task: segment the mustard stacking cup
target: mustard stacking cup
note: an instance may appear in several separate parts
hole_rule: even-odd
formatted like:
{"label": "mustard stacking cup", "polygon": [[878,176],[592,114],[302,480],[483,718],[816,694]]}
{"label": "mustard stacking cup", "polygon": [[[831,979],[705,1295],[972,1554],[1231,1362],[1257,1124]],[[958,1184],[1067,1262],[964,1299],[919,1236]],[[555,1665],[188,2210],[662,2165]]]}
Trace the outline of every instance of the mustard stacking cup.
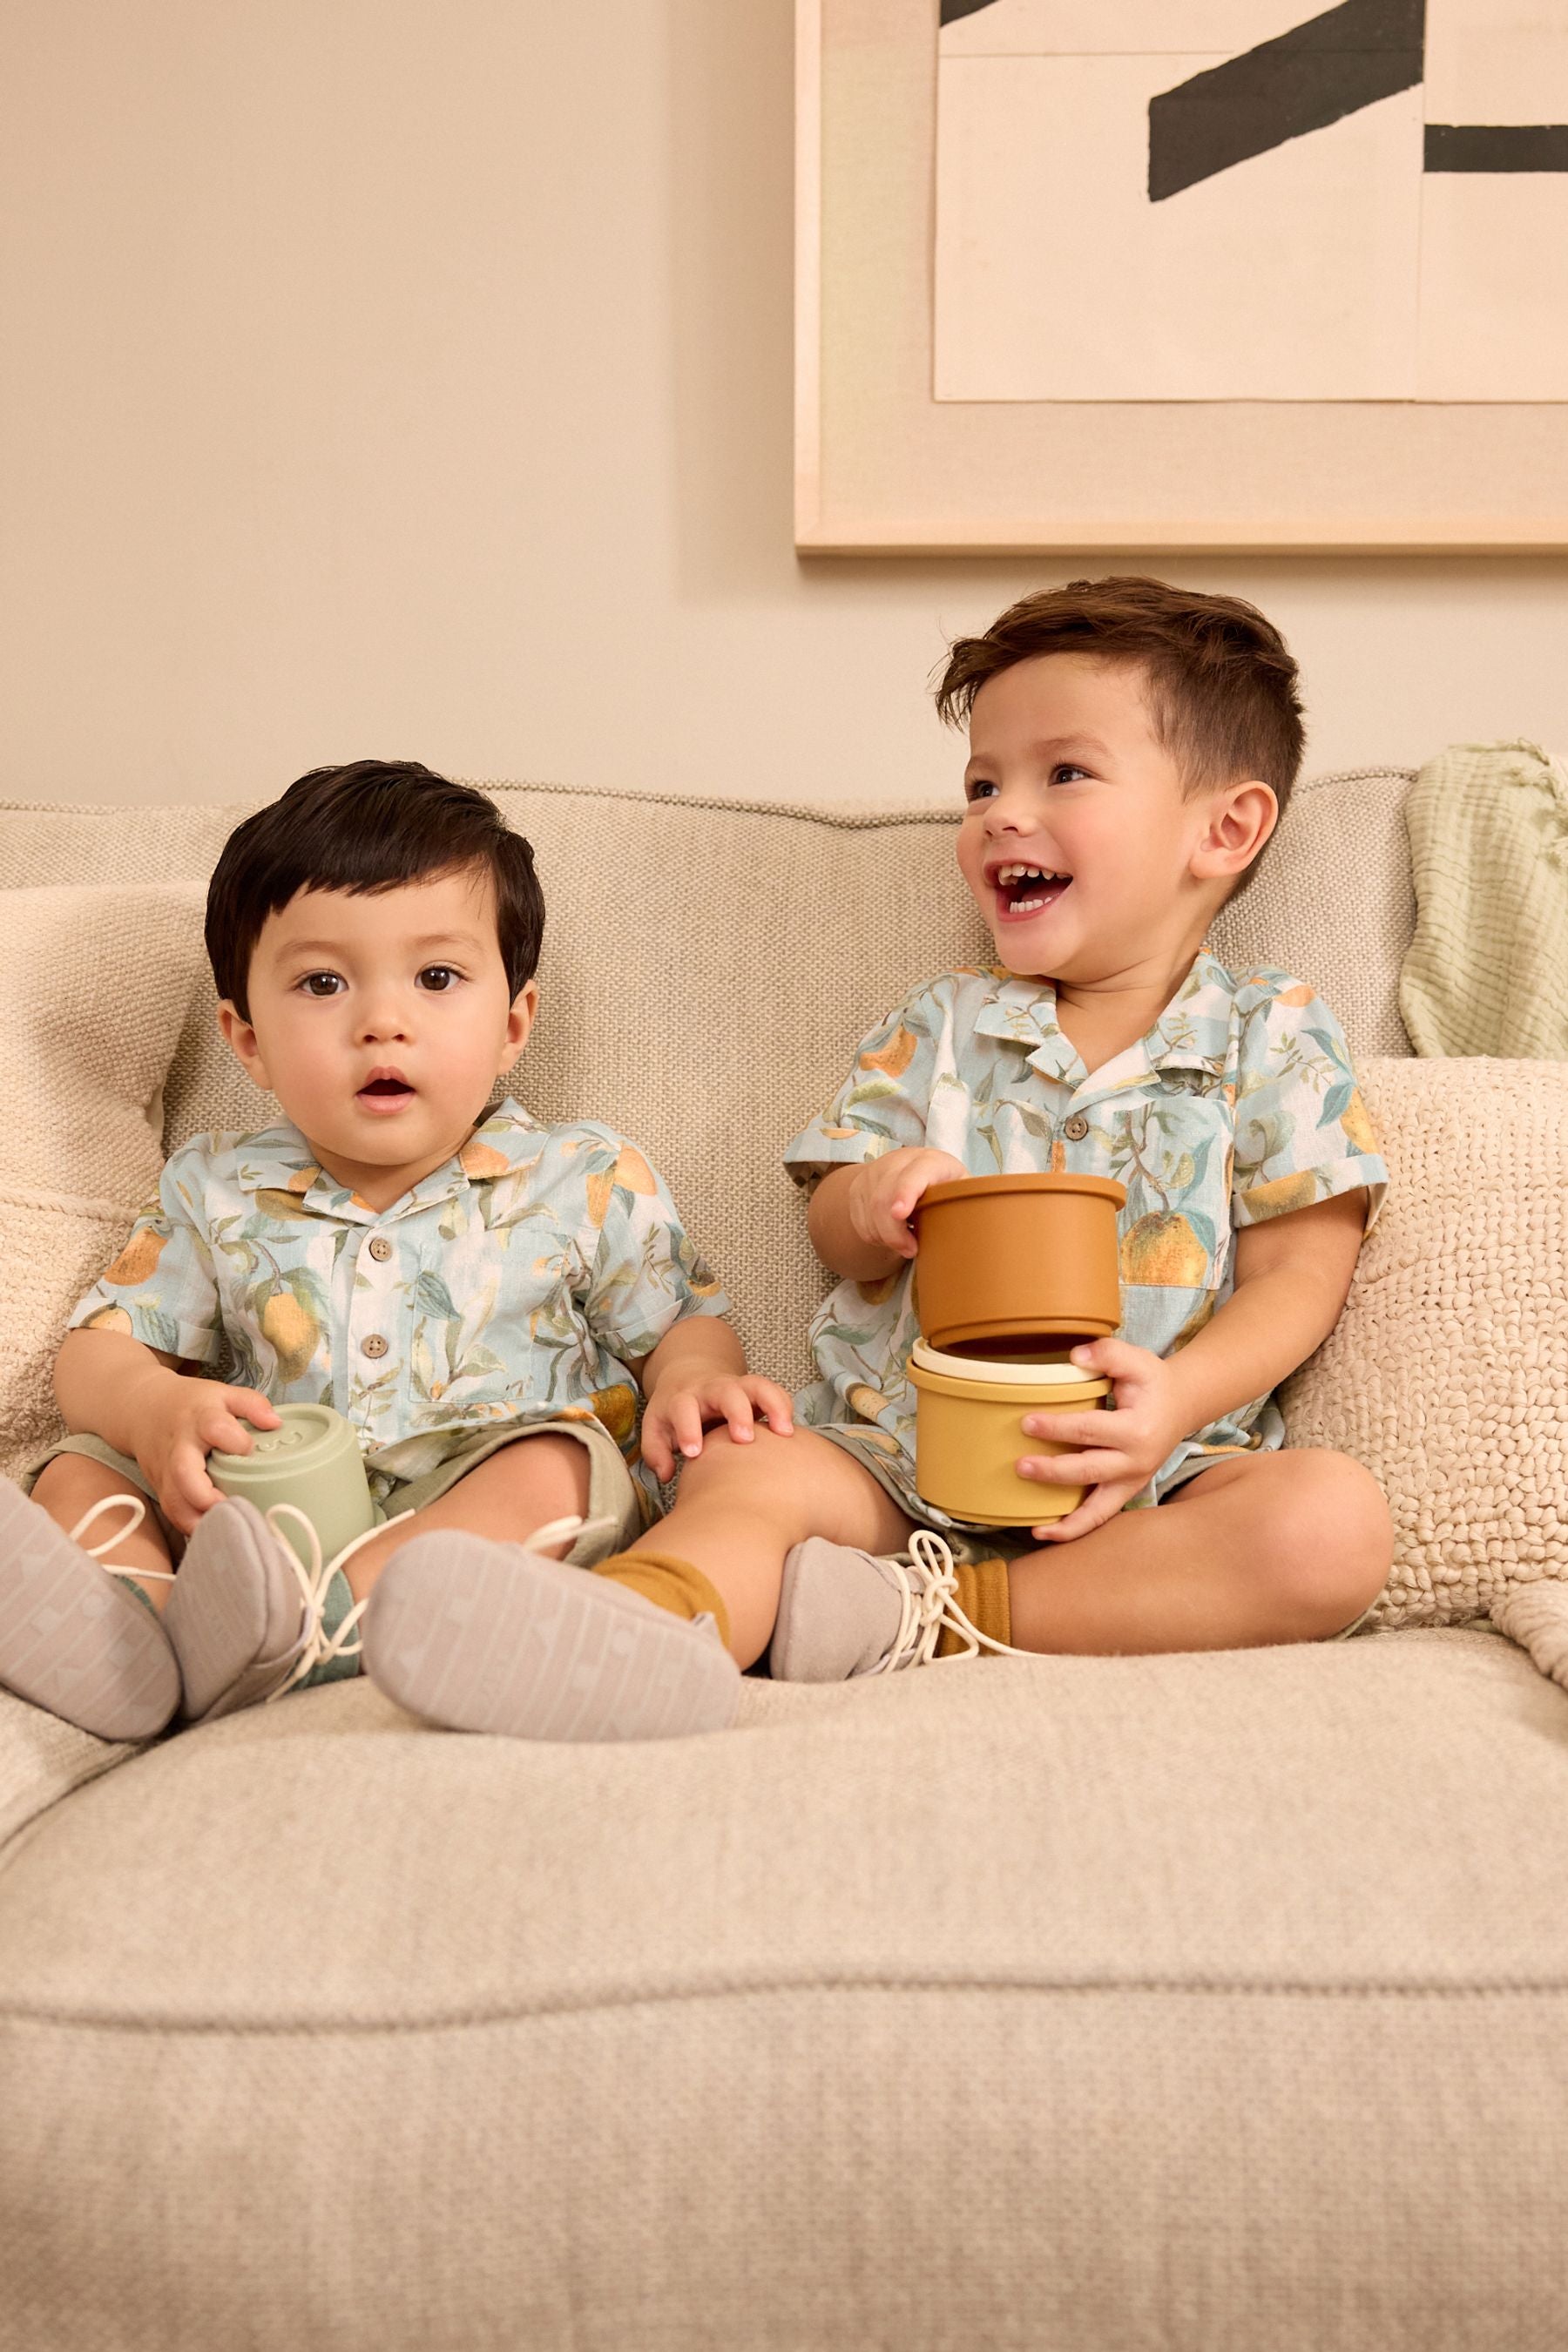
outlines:
{"label": "mustard stacking cup", "polygon": [[908,1374],[917,1392],[915,1486],[920,1496],[959,1520],[999,1528],[1029,1526],[1065,1517],[1083,1500],[1086,1486],[1030,1482],[1017,1475],[1016,1462],[1024,1454],[1043,1456],[1082,1450],[1079,1446],[1025,1433],[1021,1423],[1027,1413],[1101,1409],[1112,1388],[1110,1381],[1065,1362],[993,1360],[952,1355],[917,1340],[911,1351]]}
{"label": "mustard stacking cup", "polygon": [[[304,1513],[314,1528],[324,1560],[329,1560],[357,1536],[367,1533],[382,1517],[373,1501],[357,1439],[348,1422],[330,1407],[315,1404],[284,1404],[277,1429],[253,1431],[253,1450],[246,1454],[213,1450],[206,1462],[209,1475],[222,1495],[242,1496],[264,1513],[273,1505],[288,1502]],[[308,1569],[308,1544],[299,1526],[285,1517],[275,1525]]]}

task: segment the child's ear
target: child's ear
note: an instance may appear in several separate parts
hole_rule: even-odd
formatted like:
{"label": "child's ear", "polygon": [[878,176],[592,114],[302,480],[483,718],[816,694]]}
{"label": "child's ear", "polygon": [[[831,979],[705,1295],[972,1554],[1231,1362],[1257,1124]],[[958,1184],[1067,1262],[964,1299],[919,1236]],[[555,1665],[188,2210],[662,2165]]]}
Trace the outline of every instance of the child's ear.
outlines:
{"label": "child's ear", "polygon": [[531,1033],[538,1009],[539,991],[536,980],[530,979],[513,1001],[509,1013],[504,1047],[499,1066],[499,1072],[510,1070],[520,1057]]}
{"label": "child's ear", "polygon": [[226,999],[220,1002],[217,1011],[218,1026],[226,1044],[253,1082],[263,1091],[271,1091],[270,1081],[260,1055],[255,1029],[239,1012],[232,1001]]}

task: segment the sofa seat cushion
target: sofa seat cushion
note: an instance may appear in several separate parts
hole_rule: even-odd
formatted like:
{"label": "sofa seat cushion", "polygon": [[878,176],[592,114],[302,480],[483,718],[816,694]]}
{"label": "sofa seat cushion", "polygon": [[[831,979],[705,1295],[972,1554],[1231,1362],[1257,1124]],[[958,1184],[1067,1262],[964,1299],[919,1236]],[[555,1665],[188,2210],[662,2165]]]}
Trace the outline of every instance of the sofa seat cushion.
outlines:
{"label": "sofa seat cushion", "polygon": [[1568,2103],[1543,2056],[1568,2023],[1561,1893],[1568,1869],[1568,1698],[1494,1633],[1449,1629],[1240,1654],[958,1664],[825,1691],[747,1682],[742,1723],[717,1738],[622,1748],[533,1747],[425,1730],[361,1685],[332,1687],[162,1741],[37,1820],[0,1869],[0,2205],[15,2225],[7,2304],[16,2341],[46,2341],[67,2311],[80,2339],[175,2352],[215,2345],[644,2347],[1027,2344],[1415,2347],[1414,2315],[1452,2314],[1487,2281],[1491,2342],[1525,2340],[1568,2281],[1558,2217],[1568,2172]]}

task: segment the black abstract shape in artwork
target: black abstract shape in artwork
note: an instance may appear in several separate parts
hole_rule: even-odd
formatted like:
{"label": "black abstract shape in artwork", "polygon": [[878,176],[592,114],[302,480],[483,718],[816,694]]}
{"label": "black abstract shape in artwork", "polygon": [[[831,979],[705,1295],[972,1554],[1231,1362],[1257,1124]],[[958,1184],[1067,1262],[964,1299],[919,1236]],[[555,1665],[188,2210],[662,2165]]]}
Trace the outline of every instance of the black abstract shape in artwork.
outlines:
{"label": "black abstract shape in artwork", "polygon": [[940,21],[942,26],[957,21],[994,4],[995,0],[941,0]]}
{"label": "black abstract shape in artwork", "polygon": [[1427,123],[1425,135],[1425,168],[1427,173],[1561,173],[1568,170],[1568,125],[1457,125]]}
{"label": "black abstract shape in artwork", "polygon": [[1150,104],[1149,195],[1155,202],[1423,81],[1426,0],[1343,0],[1343,4],[1154,98]]}

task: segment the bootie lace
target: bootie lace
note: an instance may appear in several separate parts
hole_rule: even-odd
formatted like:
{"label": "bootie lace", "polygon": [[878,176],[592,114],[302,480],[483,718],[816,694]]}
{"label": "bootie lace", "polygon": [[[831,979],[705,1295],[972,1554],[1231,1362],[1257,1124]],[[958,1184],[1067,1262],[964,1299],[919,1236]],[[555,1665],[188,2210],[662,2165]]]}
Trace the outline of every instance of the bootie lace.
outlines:
{"label": "bootie lace", "polygon": [[[1030,1657],[1034,1654],[984,1634],[973,1623],[959,1603],[956,1565],[951,1549],[939,1534],[918,1528],[910,1539],[907,1554],[882,1556],[881,1564],[894,1573],[901,1589],[900,1625],[887,1654],[866,1673],[879,1674],[913,1665],[950,1662],[978,1654],[982,1648],[998,1654]],[[944,1628],[955,1633],[962,1646],[939,1659],[935,1652]]]}
{"label": "bootie lace", "polygon": [[[146,1517],[146,1503],[140,1497],[127,1492],[104,1497],[95,1502],[69,1531],[70,1538],[113,1575],[139,1580],[174,1581],[174,1571],[112,1564],[102,1557],[136,1531]],[[95,1545],[81,1544],[84,1534],[104,1511],[122,1507],[130,1510],[131,1517],[116,1533]]]}
{"label": "bootie lace", "polygon": [[[363,1649],[363,1639],[352,1640],[369,1604],[372,1594],[353,1604],[330,1636],[324,1631],[325,1601],[334,1575],[356,1551],[389,1528],[416,1515],[410,1510],[402,1511],[356,1538],[324,1563],[317,1530],[306,1514],[289,1503],[272,1505],[264,1515],[281,1542],[299,1582],[305,1607],[305,1625],[296,1647],[298,1654],[288,1679],[268,1696],[268,1703],[294,1688],[319,1666],[341,1657],[357,1657]],[[608,1518],[586,1521],[578,1515],[543,1524],[526,1538],[525,1548],[574,1538],[584,1532],[614,1531],[619,1523]],[[285,1515],[300,1523],[310,1549],[310,1566],[301,1561],[277,1523]]]}
{"label": "bootie lace", "polygon": [[[303,1629],[292,1654],[295,1662],[287,1679],[267,1696],[268,1703],[294,1688],[317,1668],[340,1657],[358,1657],[363,1643],[351,1640],[368,1605],[369,1596],[353,1605],[329,1637],[324,1629],[325,1602],[334,1576],[353,1555],[388,1528],[415,1514],[404,1511],[362,1533],[325,1561],[317,1530],[306,1513],[294,1505],[282,1501],[268,1507],[263,1516],[279,1542],[299,1583],[305,1613]],[[302,1561],[279,1523],[285,1517],[298,1522],[310,1550],[310,1565]]]}

